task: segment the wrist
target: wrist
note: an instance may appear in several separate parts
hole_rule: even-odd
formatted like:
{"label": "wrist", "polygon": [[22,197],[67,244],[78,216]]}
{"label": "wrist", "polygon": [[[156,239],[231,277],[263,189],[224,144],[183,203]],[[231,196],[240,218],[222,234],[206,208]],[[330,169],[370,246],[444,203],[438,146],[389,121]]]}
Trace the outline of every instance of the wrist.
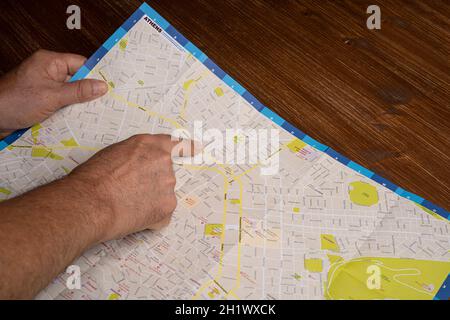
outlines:
{"label": "wrist", "polygon": [[105,241],[109,240],[108,235],[110,219],[108,211],[104,201],[100,195],[95,185],[78,178],[76,175],[68,175],[60,181],[70,189],[71,198],[76,200],[74,204],[79,211],[80,221],[86,230],[88,247]]}

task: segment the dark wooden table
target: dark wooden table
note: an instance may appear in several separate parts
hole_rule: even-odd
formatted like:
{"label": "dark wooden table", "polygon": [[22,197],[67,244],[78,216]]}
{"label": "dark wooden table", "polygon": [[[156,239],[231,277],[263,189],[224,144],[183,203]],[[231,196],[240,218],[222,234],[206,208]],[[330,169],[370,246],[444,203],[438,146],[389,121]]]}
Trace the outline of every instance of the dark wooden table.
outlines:
{"label": "dark wooden table", "polygon": [[[414,1],[344,1],[234,0],[230,1],[174,0],[157,0],[148,2],[175,27],[270,108],[314,138],[406,189],[450,210],[450,2],[444,0]],[[95,0],[90,1],[72,0],[1,0],[0,5],[0,72],[5,73],[38,48],[79,53],[90,56],[140,4],[139,0]],[[382,15],[381,30],[367,30],[366,25],[366,7],[375,2],[380,6]],[[67,30],[66,25],[66,9],[71,3],[81,6],[82,30]]]}

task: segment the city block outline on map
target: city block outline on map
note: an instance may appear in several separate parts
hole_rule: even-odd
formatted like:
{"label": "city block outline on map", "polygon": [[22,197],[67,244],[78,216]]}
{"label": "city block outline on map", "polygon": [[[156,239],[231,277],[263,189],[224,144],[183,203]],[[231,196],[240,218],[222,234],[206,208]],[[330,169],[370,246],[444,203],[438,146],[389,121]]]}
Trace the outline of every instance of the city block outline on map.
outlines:
{"label": "city block outline on map", "polygon": [[[146,231],[94,247],[74,262],[82,268],[82,290],[69,290],[66,286],[67,274],[61,274],[37,297],[65,299],[116,299],[139,298],[164,299],[390,299],[445,299],[449,297],[450,246],[449,213],[419,197],[400,188],[316,141],[291,125],[262,104],[177,31],[145,2],[105,43],[73,77],[72,81],[88,77],[107,80],[110,93],[95,101],[67,107],[42,123],[20,131],[0,142],[0,199],[8,199],[35,187],[62,177],[102,148],[137,133],[169,133],[178,128],[193,129],[193,121],[201,120],[206,128],[250,128],[254,129],[281,128],[280,171],[274,176],[262,176],[256,165],[225,165],[221,164],[175,165],[179,203],[169,227],[159,232]],[[381,271],[381,290],[369,290],[367,269],[373,265]],[[237,135],[234,143],[246,143]]]}

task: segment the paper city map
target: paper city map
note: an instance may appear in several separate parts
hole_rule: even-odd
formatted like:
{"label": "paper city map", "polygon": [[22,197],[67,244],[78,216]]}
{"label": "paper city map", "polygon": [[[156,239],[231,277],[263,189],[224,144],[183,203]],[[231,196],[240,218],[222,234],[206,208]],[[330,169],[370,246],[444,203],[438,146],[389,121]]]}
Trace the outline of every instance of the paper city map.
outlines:
{"label": "paper city map", "polygon": [[[38,295],[40,299],[449,299],[450,247],[449,213],[418,196],[404,190],[325,146],[291,125],[262,104],[149,6],[144,3],[105,43],[74,76],[73,81],[84,78],[102,79],[108,82],[109,92],[98,100],[65,108],[44,122],[17,132],[0,143],[0,199],[5,200],[62,177],[102,148],[139,133],[171,133],[176,129],[193,130],[194,122],[201,121],[205,129],[275,129],[280,131],[279,168],[275,174],[263,174],[257,164],[206,163],[176,166],[178,206],[168,227],[160,231],[146,231],[96,246],[72,263],[82,269],[81,289],[68,289],[66,285],[68,274],[63,273]],[[234,144],[246,143],[244,137],[233,136]],[[373,288],[375,276],[380,276],[378,288]]]}

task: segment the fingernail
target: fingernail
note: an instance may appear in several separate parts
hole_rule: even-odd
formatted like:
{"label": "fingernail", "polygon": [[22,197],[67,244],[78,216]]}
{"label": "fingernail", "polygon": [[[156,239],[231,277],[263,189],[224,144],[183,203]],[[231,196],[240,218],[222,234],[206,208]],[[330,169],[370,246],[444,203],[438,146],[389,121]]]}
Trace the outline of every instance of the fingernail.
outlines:
{"label": "fingernail", "polygon": [[105,94],[108,90],[108,85],[103,81],[95,81],[93,84],[93,86],[92,91],[94,96],[99,96]]}

